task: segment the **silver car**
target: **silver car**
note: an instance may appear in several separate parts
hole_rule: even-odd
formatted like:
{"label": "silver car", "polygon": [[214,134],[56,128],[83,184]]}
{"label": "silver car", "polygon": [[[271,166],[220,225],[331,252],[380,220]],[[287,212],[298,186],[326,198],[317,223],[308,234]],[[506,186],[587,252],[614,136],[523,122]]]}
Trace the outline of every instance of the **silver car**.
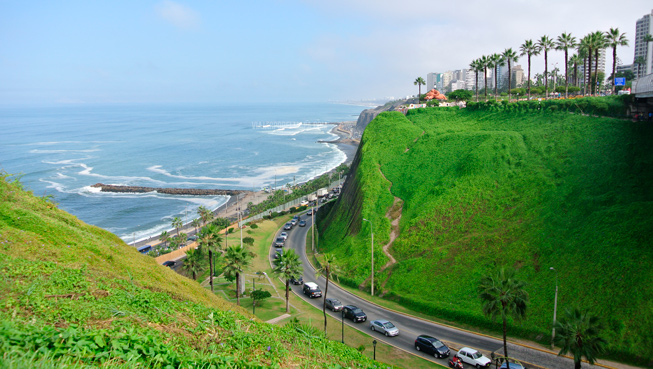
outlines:
{"label": "silver car", "polygon": [[326,304],[326,308],[327,308],[335,312],[340,311],[343,309],[343,304],[338,300],[334,298],[327,298],[325,302]]}
{"label": "silver car", "polygon": [[387,320],[375,320],[371,322],[371,330],[380,332],[385,334],[385,336],[398,336],[399,332],[398,328],[394,324]]}

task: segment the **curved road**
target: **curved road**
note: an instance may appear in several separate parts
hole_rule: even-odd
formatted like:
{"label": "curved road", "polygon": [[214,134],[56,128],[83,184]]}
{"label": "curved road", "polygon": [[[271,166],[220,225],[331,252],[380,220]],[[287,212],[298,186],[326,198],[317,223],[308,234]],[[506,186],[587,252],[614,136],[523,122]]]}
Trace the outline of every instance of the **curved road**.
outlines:
{"label": "curved road", "polygon": [[[362,309],[367,315],[367,322],[355,323],[345,318],[344,323],[369,334],[375,339],[426,359],[447,366],[448,359],[437,359],[432,356],[415,350],[414,346],[415,338],[421,334],[427,334],[438,338],[446,343],[451,349],[451,356],[455,354],[457,349],[464,347],[470,347],[479,350],[489,358],[489,353],[495,351],[499,354],[503,354],[503,345],[501,340],[432,322],[408,315],[389,310],[365,300],[344,290],[333,283],[329,283],[328,298],[336,298],[345,305],[354,305]],[[508,349],[510,356],[520,361],[528,368],[547,368],[558,369],[571,368],[575,365],[569,358],[559,357],[552,353],[509,342]],[[292,248],[299,254],[304,270],[304,282],[314,281],[321,287],[323,294],[326,281],[323,277],[315,278],[315,270],[308,260],[306,253],[306,238],[312,224],[312,217],[302,214],[301,219],[306,220],[306,227],[295,226],[288,234],[284,249]],[[400,334],[395,337],[386,337],[380,333],[370,331],[370,321],[377,319],[386,319],[394,323],[400,329]],[[309,299],[302,291],[302,286],[291,285],[294,293],[321,310],[324,298]],[[335,319],[341,320],[341,314],[326,310]],[[271,246],[270,253],[270,261],[274,257],[275,249]],[[595,367],[588,364],[583,362],[584,366]],[[465,364],[466,369],[472,367]],[[343,340],[348,341],[346,335]]]}

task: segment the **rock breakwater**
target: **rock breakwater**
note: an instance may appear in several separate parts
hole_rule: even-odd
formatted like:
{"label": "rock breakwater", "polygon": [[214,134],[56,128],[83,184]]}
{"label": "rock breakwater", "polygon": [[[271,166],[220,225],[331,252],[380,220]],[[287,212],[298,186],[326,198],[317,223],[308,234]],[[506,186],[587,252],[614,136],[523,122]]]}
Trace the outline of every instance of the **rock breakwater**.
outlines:
{"label": "rock breakwater", "polygon": [[232,196],[248,192],[250,191],[236,190],[214,189],[202,189],[180,188],[157,188],[153,187],[131,186],[110,185],[99,183],[90,186],[92,187],[99,188],[103,192],[130,193],[140,193],[155,192],[163,194],[180,195],[205,196],[220,195]]}

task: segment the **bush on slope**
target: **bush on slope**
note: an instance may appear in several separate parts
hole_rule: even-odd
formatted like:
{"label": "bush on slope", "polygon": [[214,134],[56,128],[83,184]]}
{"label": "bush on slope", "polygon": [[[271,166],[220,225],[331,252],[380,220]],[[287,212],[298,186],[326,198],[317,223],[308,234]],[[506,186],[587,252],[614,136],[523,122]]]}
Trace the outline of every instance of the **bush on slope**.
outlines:
{"label": "bush on slope", "polygon": [[[395,114],[380,115],[366,130],[360,150],[360,164],[350,176],[359,185],[361,207],[359,219],[345,219],[346,223],[360,226],[361,218],[375,219],[376,258],[382,258],[381,245],[388,240],[389,230],[383,219],[391,203],[385,195],[389,190],[404,201],[399,236],[390,251],[399,262],[377,278],[377,291],[383,283],[386,296],[446,319],[488,328],[496,327],[482,315],[476,289],[482,276],[502,265],[517,267],[521,278],[527,280],[531,301],[526,321],[511,328],[511,333],[546,342],[549,338],[556,275],[548,268],[554,266],[559,272],[559,309],[575,305],[587,307],[604,317],[612,357],[644,361],[653,354],[653,277],[651,241],[653,234],[651,219],[653,212],[653,155],[648,149],[653,132],[650,127],[627,121],[551,112],[472,111],[444,109],[419,109],[410,112],[407,117]],[[361,232],[353,225],[345,236],[338,222],[332,221],[328,229],[322,231],[321,247],[336,253],[345,267],[369,258],[369,232]],[[347,278],[361,284],[370,272],[363,266],[348,269]],[[329,216],[336,216],[347,204],[341,201]],[[392,187],[378,171],[379,167]]]}

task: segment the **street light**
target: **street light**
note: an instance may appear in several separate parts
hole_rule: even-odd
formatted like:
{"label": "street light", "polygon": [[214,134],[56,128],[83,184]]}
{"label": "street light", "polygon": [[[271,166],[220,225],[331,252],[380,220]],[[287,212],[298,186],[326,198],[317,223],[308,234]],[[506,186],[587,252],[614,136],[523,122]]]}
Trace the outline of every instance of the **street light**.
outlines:
{"label": "street light", "polygon": [[555,328],[556,319],[557,305],[558,285],[558,275],[557,271],[554,267],[550,267],[550,271],[551,270],[555,272],[556,285],[555,290],[554,307],[553,322],[552,334],[551,347],[552,351],[554,348]]}
{"label": "street light", "polygon": [[371,295],[374,296],[374,241],[373,224],[370,220],[364,219],[362,220],[367,221],[370,223],[371,229],[371,270]]}
{"label": "street light", "polygon": [[374,351],[373,349],[374,354],[373,355],[373,359],[376,360],[376,349],[377,341],[375,340],[372,341],[373,345]]}
{"label": "street light", "polygon": [[344,310],[345,309],[341,310],[341,343],[345,344],[344,343]]}

